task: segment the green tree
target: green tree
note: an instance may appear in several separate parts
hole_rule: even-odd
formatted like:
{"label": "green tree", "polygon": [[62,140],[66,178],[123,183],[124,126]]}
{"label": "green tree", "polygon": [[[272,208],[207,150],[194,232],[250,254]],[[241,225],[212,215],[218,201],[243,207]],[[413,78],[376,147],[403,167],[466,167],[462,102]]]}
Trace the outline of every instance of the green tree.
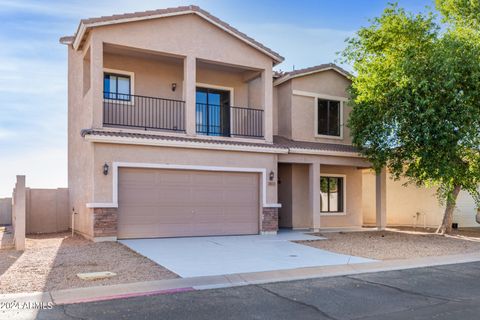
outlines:
{"label": "green tree", "polygon": [[480,199],[478,189],[480,174],[480,38],[474,28],[459,27],[454,23],[439,24],[434,13],[411,14],[391,3],[380,17],[372,19],[369,26],[361,28],[354,37],[347,39],[347,48],[342,52],[343,61],[351,64],[356,74],[352,80],[351,93],[352,112],[348,124],[351,129],[353,142],[371,163],[377,172],[386,166],[395,179],[402,177],[419,186],[437,187],[439,198],[446,206],[442,224],[437,231],[441,233],[450,233],[453,214],[458,194],[462,190],[469,192],[478,204]]}
{"label": "green tree", "polygon": [[436,0],[436,6],[438,10],[442,13],[446,22],[454,23],[460,26],[475,28],[478,28],[480,25],[480,0]]}

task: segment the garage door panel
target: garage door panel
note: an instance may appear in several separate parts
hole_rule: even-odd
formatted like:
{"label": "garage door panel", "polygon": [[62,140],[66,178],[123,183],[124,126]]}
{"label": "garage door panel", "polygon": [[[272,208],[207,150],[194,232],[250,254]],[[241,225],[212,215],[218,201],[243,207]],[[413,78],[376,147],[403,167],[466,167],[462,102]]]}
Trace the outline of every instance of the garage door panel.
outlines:
{"label": "garage door panel", "polygon": [[191,209],[187,208],[171,208],[165,207],[164,210],[158,210],[158,207],[152,206],[147,206],[143,207],[126,207],[125,209],[126,211],[131,210],[136,213],[133,215],[126,214],[119,216],[119,224],[131,225],[136,224],[144,224],[157,225],[159,221],[159,216],[161,216],[164,223],[179,224],[186,224],[190,223],[194,218],[194,214]]}
{"label": "garage door panel", "polygon": [[223,177],[224,173],[213,174],[209,172],[199,172],[191,176],[192,182],[193,185],[200,186],[217,186],[217,187],[223,184]]}
{"label": "garage door panel", "polygon": [[258,234],[259,217],[259,194],[258,187],[259,183],[258,174],[252,173],[238,173],[155,169],[121,168],[119,174],[119,203],[118,238],[174,237],[179,236],[195,236],[241,234]]}
{"label": "garage door panel", "polygon": [[155,175],[148,172],[139,172],[138,170],[132,169],[121,169],[122,173],[123,174],[119,176],[119,183],[123,185],[154,185],[156,182],[156,177]]}
{"label": "garage door panel", "polygon": [[256,183],[258,178],[254,175],[247,175],[240,173],[233,173],[225,176],[224,178],[226,178],[225,184],[229,186],[235,187],[250,187]]}
{"label": "garage door panel", "polygon": [[159,184],[166,185],[170,184],[171,185],[178,185],[183,186],[191,180],[191,176],[187,175],[182,175],[178,174],[178,172],[170,170],[171,171],[164,170],[162,173],[158,172],[154,173],[158,176],[158,180]]}

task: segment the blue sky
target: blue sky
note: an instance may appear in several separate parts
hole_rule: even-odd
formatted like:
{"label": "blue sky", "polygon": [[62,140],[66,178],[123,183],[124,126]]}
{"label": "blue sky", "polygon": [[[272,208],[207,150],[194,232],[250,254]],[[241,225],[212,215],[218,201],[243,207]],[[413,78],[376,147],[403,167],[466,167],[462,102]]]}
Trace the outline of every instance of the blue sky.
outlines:
{"label": "blue sky", "polygon": [[[335,61],[337,52],[344,48],[344,39],[352,34],[361,26],[368,24],[368,19],[380,14],[389,1],[373,0],[340,0],[294,1],[250,0],[234,1],[222,0],[185,1],[165,0],[160,1],[138,0],[96,0],[66,1],[0,0],[0,197],[11,195],[16,174],[27,174],[27,186],[49,188],[67,186],[67,88],[66,83],[67,71],[66,48],[57,42],[60,36],[73,34],[81,18],[192,4],[196,4],[283,55],[287,59],[279,68],[285,71]],[[399,5],[413,11],[422,11],[426,5],[433,6],[433,0],[399,0]]]}

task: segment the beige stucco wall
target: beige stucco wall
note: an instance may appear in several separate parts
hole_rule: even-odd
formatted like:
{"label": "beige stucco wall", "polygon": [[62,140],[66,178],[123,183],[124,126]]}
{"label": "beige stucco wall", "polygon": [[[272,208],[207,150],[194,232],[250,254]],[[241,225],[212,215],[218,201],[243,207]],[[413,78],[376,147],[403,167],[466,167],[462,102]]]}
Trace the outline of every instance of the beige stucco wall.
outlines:
{"label": "beige stucco wall", "polygon": [[304,228],[309,228],[313,227],[313,220],[312,215],[310,210],[309,197],[309,165],[299,164],[292,164],[292,227],[301,229]]}
{"label": "beige stucco wall", "polygon": [[[133,94],[154,97],[159,97],[169,99],[182,100],[183,84],[183,62],[179,59],[176,61],[172,59],[168,61],[156,60],[153,55],[150,59],[144,57],[140,58],[124,55],[105,53],[103,59],[105,68],[131,72],[134,72],[134,83]],[[171,83],[176,83],[176,90],[172,92],[171,87]]]}
{"label": "beige stucco wall", "polygon": [[454,213],[454,219],[453,221],[458,223],[460,227],[480,227],[480,224],[476,223],[475,216],[477,213],[477,206],[474,200],[471,195],[466,192],[462,191],[459,195]]}
{"label": "beige stucco wall", "polygon": [[27,188],[26,195],[26,233],[49,233],[65,231],[69,229],[70,225],[70,215],[68,193],[68,188],[50,189],[31,189]]}
{"label": "beige stucco wall", "polygon": [[[93,124],[93,99],[91,86],[85,90],[82,89],[88,81],[84,81],[84,77],[89,78],[93,68],[94,64],[90,62],[90,72],[83,67],[84,54],[92,55],[92,51],[74,51],[70,46],[68,49],[68,176],[69,200],[69,213],[73,210],[77,213],[75,216],[75,229],[81,233],[86,234],[90,234],[93,230],[93,226],[89,217],[91,210],[86,207],[86,203],[91,199],[93,191],[93,146],[88,142],[84,141],[80,134],[82,129],[91,128]],[[86,60],[91,61],[92,57]]]}
{"label": "beige stucco wall", "polygon": [[273,131],[277,134],[289,138],[293,137],[292,136],[291,105],[292,103],[292,90],[291,83],[292,82],[288,81],[284,83],[274,87],[274,99],[275,103],[274,108],[274,115],[275,123],[274,128],[277,128]]}
{"label": "beige stucco wall", "polygon": [[362,170],[355,167],[321,165],[320,170],[322,174],[340,174],[346,176],[346,206],[345,215],[334,215],[332,216],[322,215],[320,221],[322,227],[361,227],[363,222],[362,215]]}
{"label": "beige stucco wall", "polygon": [[10,225],[12,222],[12,198],[4,198],[0,199],[0,225]]}
{"label": "beige stucco wall", "polygon": [[343,139],[332,138],[316,137],[315,117],[316,99],[313,97],[294,94],[294,90],[320,95],[348,99],[348,95],[347,90],[351,82],[346,78],[337,72],[332,70],[320,72],[292,79],[276,86],[274,92],[276,96],[274,110],[276,110],[275,117],[278,123],[278,127],[276,132],[280,135],[296,140],[306,141],[351,144],[350,130],[346,125],[351,109],[347,102],[343,102]]}
{"label": "beige stucco wall", "polygon": [[[332,139],[315,137],[316,130],[315,125],[315,115],[316,101],[314,98],[297,95],[292,95],[292,139],[296,140],[324,142],[351,144],[350,129],[346,126],[346,122],[351,111],[351,107],[345,102],[343,104],[343,139]],[[334,70],[326,71],[292,79],[292,90],[297,90],[338,97],[348,98],[347,89],[352,82]]]}
{"label": "beige stucco wall", "polygon": [[[439,202],[434,188],[418,187],[412,184],[404,185],[406,181],[405,178],[395,182],[390,176],[387,181],[387,225],[394,226],[413,226],[415,223],[420,226],[425,224],[429,227],[436,227],[440,224],[443,217],[444,207]],[[459,227],[476,227],[480,226],[475,222],[476,207],[473,198],[466,192],[462,191],[459,195],[454,213],[454,217],[453,222],[459,223]],[[363,171],[363,216],[364,224],[369,225],[375,225],[375,175],[369,170]]]}
{"label": "beige stucco wall", "polygon": [[[282,223],[281,227],[291,227],[300,229],[313,227],[313,221],[311,211],[309,195],[309,164],[280,164],[279,169],[279,177],[281,181],[279,188],[279,200],[282,204],[282,208],[279,212],[281,217],[287,217]],[[358,227],[362,225],[362,171],[354,167],[348,166],[320,165],[320,175],[325,174],[340,174],[346,176],[346,214],[333,216],[321,215],[320,224],[321,228],[338,227]]]}
{"label": "beige stucco wall", "polygon": [[[94,170],[94,179],[95,183],[94,196],[89,202],[112,202],[112,174],[105,176],[102,172],[105,161],[110,165],[114,162],[148,163],[155,164],[174,164],[229,167],[254,168],[265,168],[268,174],[271,170],[277,173],[277,156],[274,154],[245,152],[223,151],[197,149],[175,148],[111,144],[95,143]],[[266,197],[268,203],[277,203],[277,184],[267,184]]]}

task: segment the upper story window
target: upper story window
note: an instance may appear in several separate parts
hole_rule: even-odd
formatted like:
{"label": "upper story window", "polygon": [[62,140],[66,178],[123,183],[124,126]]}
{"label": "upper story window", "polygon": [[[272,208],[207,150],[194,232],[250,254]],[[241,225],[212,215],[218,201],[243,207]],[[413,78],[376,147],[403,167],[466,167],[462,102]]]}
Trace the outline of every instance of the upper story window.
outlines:
{"label": "upper story window", "polygon": [[317,112],[317,134],[320,135],[332,136],[341,137],[341,102],[339,101],[322,99],[318,99]]}
{"label": "upper story window", "polygon": [[125,100],[131,100],[131,76],[127,75],[110,73],[106,72],[104,74],[104,99]]}

